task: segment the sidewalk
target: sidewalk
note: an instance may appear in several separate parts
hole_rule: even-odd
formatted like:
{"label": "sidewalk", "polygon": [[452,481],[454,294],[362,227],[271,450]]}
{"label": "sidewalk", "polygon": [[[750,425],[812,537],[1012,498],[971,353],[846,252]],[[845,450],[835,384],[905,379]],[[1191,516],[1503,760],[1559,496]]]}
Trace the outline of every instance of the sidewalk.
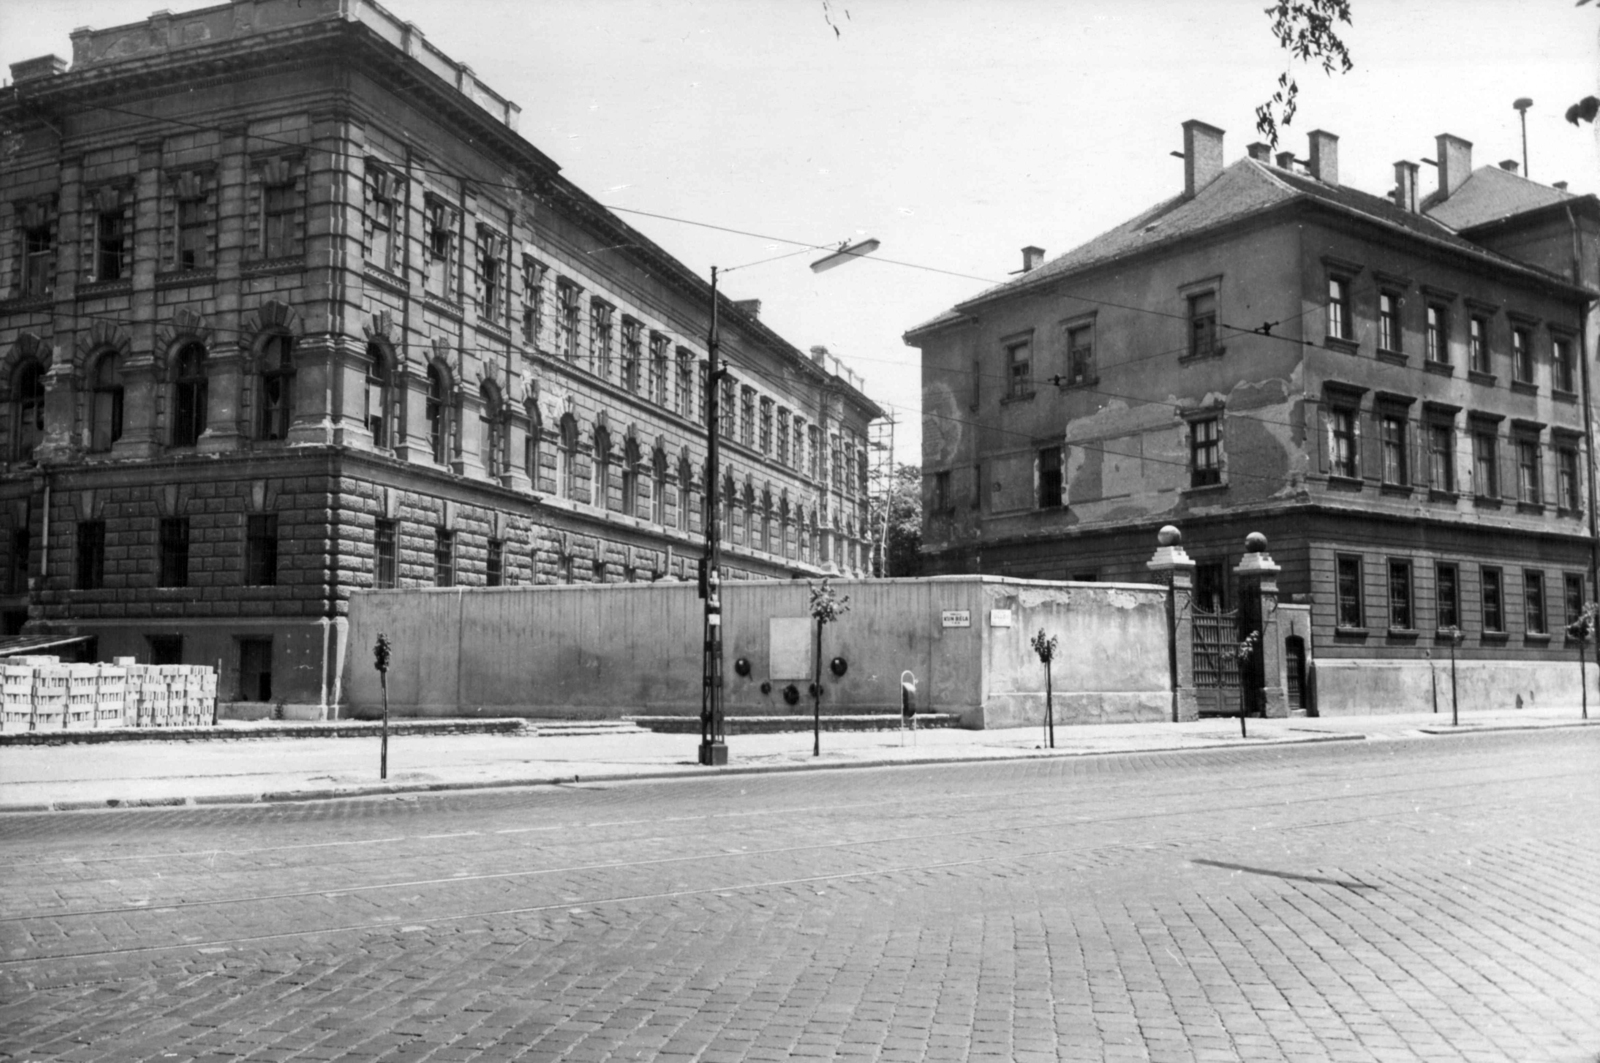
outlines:
{"label": "sidewalk", "polygon": [[677,776],[1084,755],[1425,736],[1442,741],[1485,730],[1584,726],[1575,708],[1467,713],[1453,735],[1449,715],[1427,713],[1247,721],[1249,737],[1241,738],[1237,719],[1208,719],[1196,722],[1057,726],[1054,750],[1045,749],[1039,727],[990,731],[932,730],[903,735],[895,731],[822,733],[822,756],[813,758],[810,731],[729,736],[729,766],[705,769],[696,763],[698,736],[617,729],[599,734],[551,734],[539,726],[500,733],[442,734],[390,734],[387,781],[379,780],[379,740],[375,737],[248,737],[252,723],[223,723],[240,734],[239,741],[156,739],[59,746],[7,746],[0,749],[0,812],[323,799],[383,794]]}

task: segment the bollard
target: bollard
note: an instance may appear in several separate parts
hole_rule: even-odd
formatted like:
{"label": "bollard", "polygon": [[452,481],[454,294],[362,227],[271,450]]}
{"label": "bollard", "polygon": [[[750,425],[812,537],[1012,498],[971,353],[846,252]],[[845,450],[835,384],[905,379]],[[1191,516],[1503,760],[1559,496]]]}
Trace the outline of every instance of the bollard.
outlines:
{"label": "bollard", "polygon": [[915,725],[915,710],[914,699],[916,692],[916,680],[913,672],[909,670],[903,670],[901,678],[902,706],[902,724],[901,728],[902,748],[904,744],[905,731],[908,725],[912,732],[914,745],[916,732]]}

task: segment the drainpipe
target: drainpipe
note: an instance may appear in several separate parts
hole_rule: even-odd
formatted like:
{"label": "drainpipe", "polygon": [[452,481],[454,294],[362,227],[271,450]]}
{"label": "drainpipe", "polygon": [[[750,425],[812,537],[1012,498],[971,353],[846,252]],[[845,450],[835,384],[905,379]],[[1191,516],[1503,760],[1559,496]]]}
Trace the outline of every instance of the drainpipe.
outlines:
{"label": "drainpipe", "polygon": [[[1589,497],[1587,506],[1591,549],[1590,576],[1596,595],[1600,599],[1600,531],[1597,527],[1596,498],[1596,478],[1591,387],[1587,343],[1589,318],[1595,302],[1591,299],[1585,303],[1579,319],[1579,356],[1584,416],[1587,482]],[[1582,284],[1580,234],[1569,202],[1565,207],[1571,236],[1573,283],[1578,286]],[[1597,666],[1600,666],[1600,639],[1592,631],[1590,636],[1595,648]]]}

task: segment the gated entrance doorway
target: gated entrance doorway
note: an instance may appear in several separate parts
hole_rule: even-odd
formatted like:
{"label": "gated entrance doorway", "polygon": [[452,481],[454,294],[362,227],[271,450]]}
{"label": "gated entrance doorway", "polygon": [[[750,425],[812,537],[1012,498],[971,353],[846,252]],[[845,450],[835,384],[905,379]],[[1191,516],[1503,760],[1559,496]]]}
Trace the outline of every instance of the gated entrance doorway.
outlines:
{"label": "gated entrance doorway", "polygon": [[1193,626],[1193,676],[1198,714],[1203,715],[1236,715],[1240,712],[1241,694],[1238,623],[1239,610],[1208,610],[1196,605],[1192,608]]}

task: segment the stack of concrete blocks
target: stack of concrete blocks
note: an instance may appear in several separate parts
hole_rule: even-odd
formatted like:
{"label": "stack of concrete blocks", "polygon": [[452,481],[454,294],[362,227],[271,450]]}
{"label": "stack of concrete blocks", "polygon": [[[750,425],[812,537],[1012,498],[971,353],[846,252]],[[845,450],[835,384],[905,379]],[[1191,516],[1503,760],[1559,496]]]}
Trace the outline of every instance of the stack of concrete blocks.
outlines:
{"label": "stack of concrete blocks", "polygon": [[117,658],[113,663],[62,664],[57,657],[44,656],[18,657],[0,659],[0,731],[79,730],[130,725],[138,727],[190,727],[211,725],[215,716],[216,674],[213,668],[185,665],[139,665],[131,658]]}

